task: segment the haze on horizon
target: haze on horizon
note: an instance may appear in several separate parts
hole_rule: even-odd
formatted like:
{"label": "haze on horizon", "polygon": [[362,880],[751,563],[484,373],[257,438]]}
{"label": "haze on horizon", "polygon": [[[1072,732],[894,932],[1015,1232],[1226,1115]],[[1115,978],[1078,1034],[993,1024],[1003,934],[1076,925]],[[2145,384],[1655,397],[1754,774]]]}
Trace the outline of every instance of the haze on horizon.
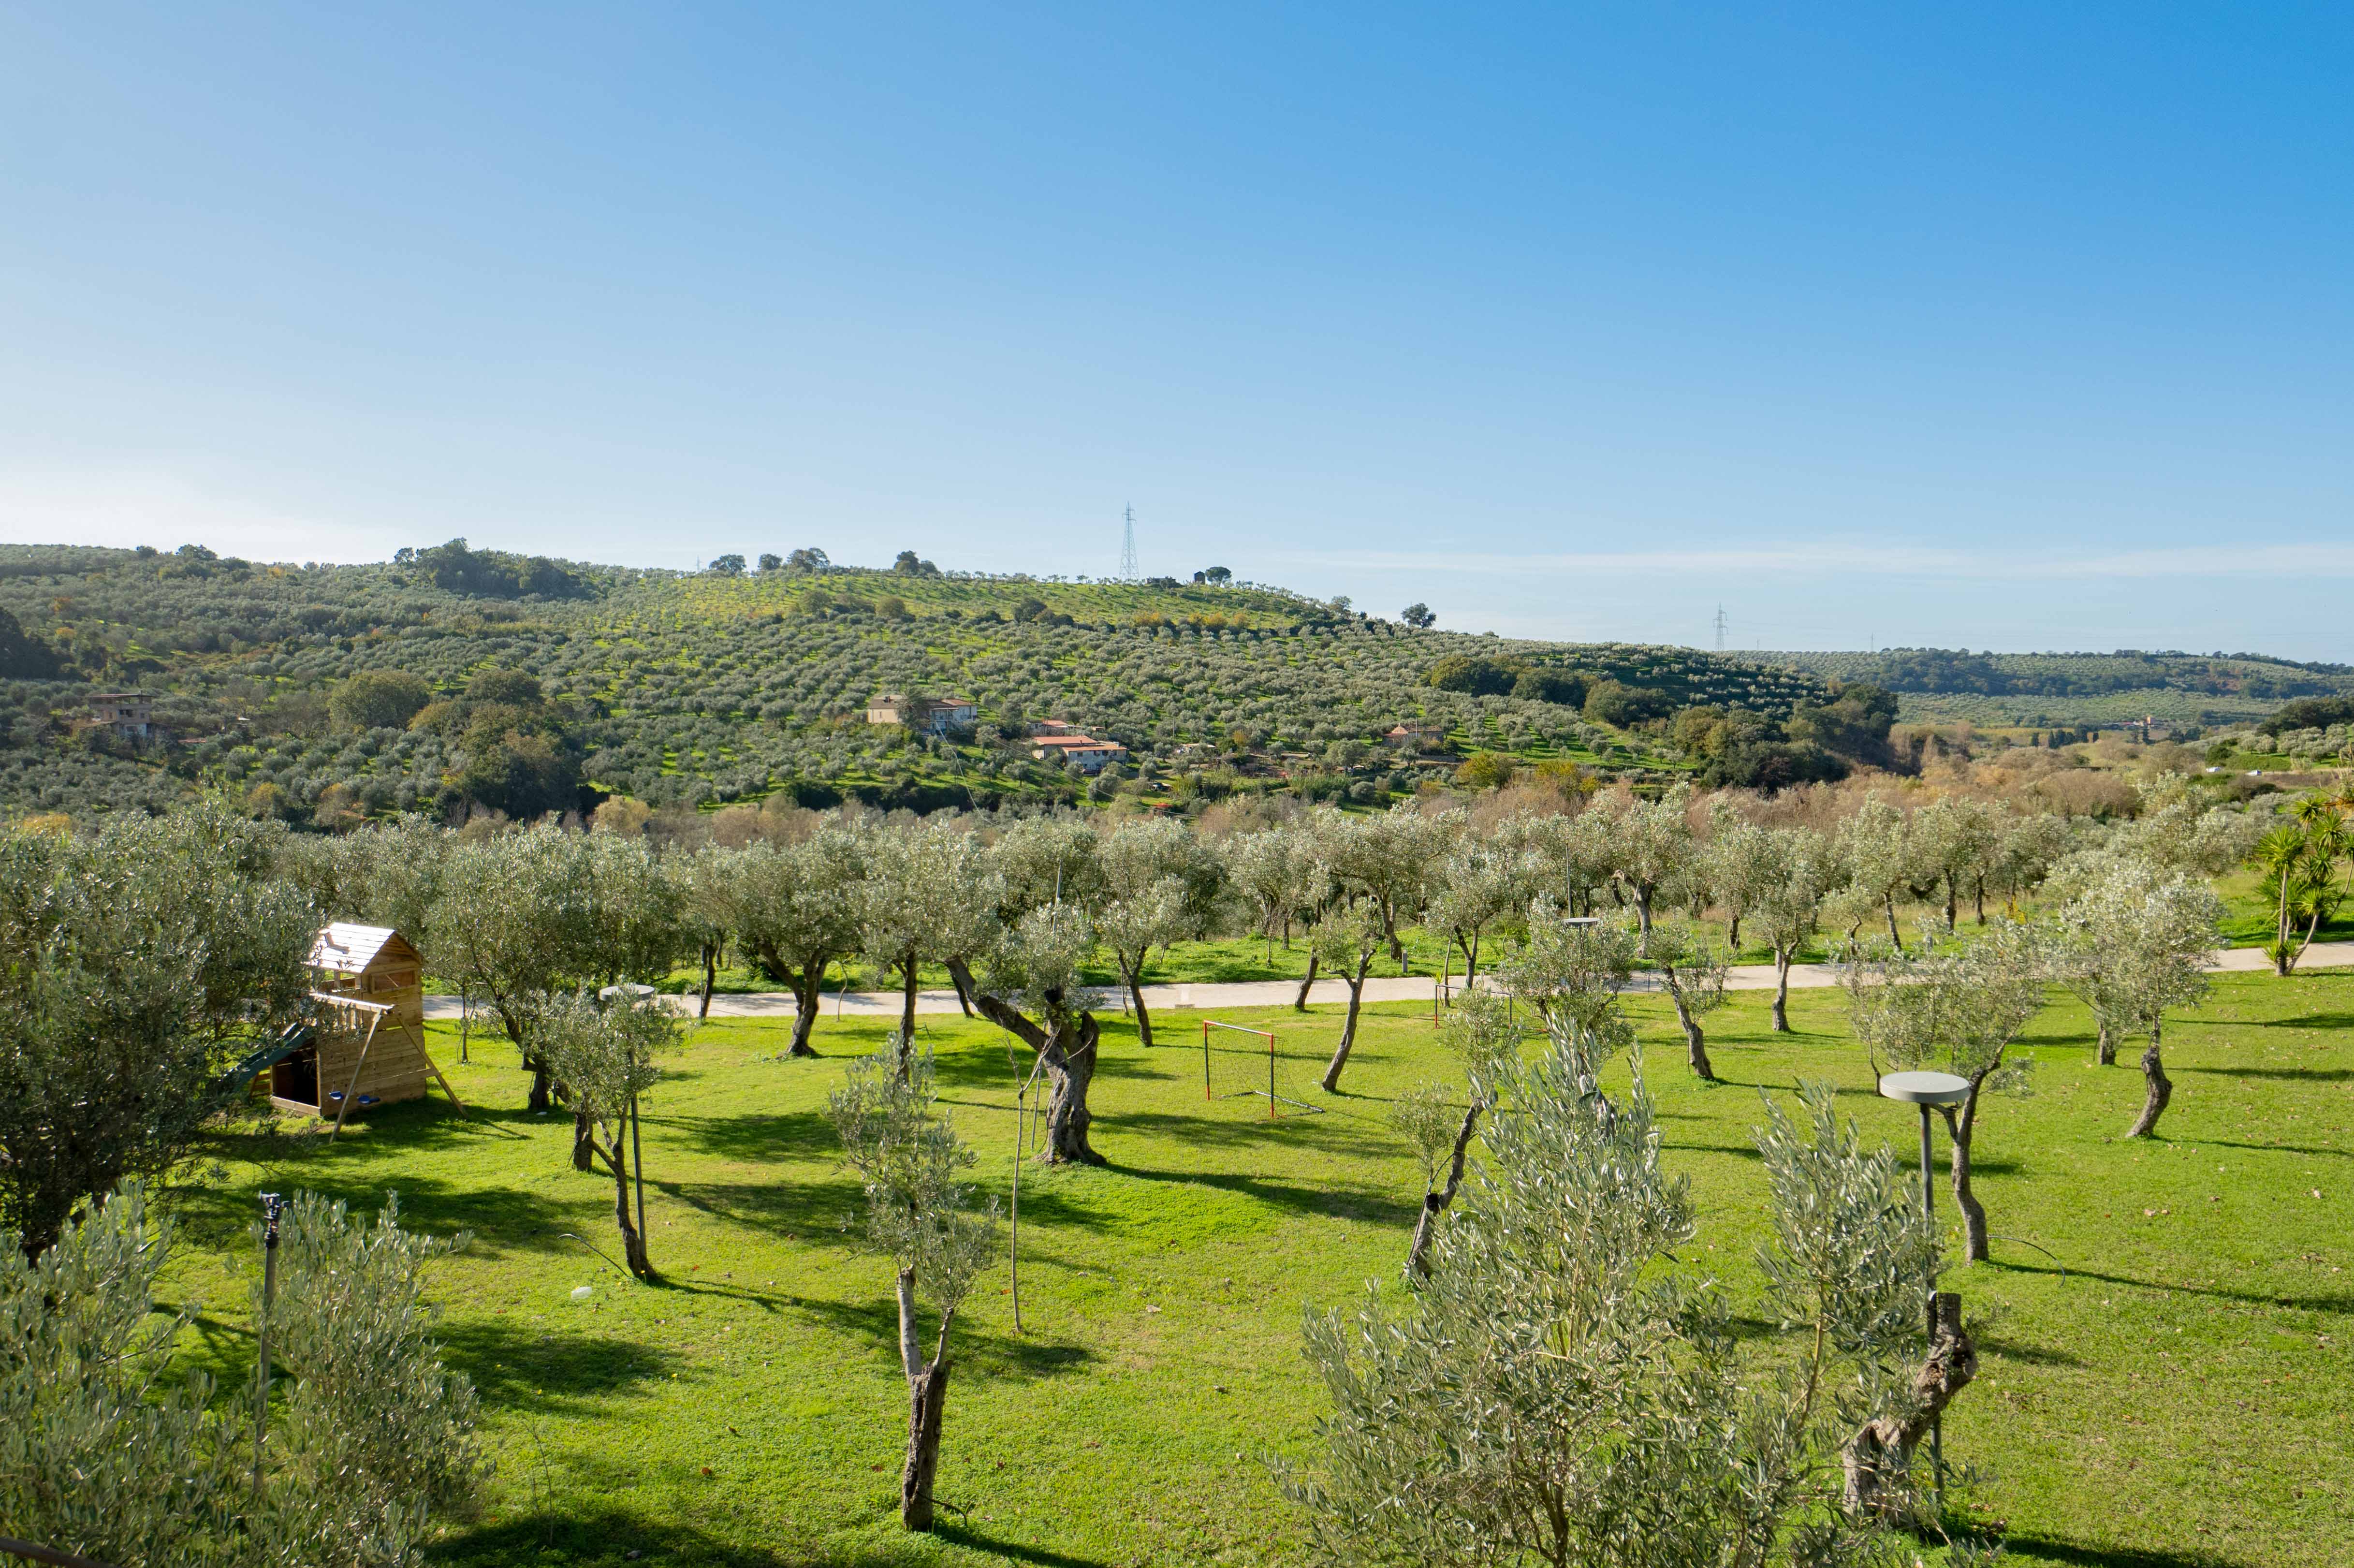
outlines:
{"label": "haze on horizon", "polygon": [[652,567],[810,545],[867,565],[910,547],[949,567],[1108,575],[1131,502],[1146,573],[1215,565],[1384,613],[1423,599],[1453,629],[1707,645],[1722,602],[1733,647],[2189,648],[2353,662],[2350,409],[2354,16],[2284,8],[2061,14],[2018,5],[1941,16],[1867,6],[1598,11],[1201,6],[1159,15],[1083,8],[419,7],[365,12],[198,5],[17,10],[0,19],[0,194],[14,218],[0,255],[0,541],[210,546],[269,559],[367,560],[462,534],[477,545]]}

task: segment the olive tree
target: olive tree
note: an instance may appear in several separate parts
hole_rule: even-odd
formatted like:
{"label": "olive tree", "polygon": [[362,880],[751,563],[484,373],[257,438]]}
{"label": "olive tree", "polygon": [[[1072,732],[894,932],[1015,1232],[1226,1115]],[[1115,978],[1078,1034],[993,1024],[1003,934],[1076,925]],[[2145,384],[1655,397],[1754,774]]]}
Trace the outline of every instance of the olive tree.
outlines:
{"label": "olive tree", "polygon": [[[851,1063],[844,1086],[829,1096],[828,1108],[849,1163],[865,1187],[868,1240],[896,1262],[900,1359],[909,1394],[908,1436],[901,1480],[901,1519],[907,1531],[929,1531],[934,1521],[934,1488],[951,1361],[950,1334],[958,1311],[997,1248],[994,1204],[980,1213],[962,1174],[977,1158],[956,1136],[950,1118],[938,1108],[932,1058],[901,1040],[883,1054]],[[928,1295],[939,1321],[930,1357],[922,1349],[917,1292]]]}
{"label": "olive tree", "polygon": [[1896,905],[1921,881],[1921,861],[1907,815],[1876,797],[1870,799],[1840,827],[1838,842],[1839,856],[1861,901],[1867,900],[1884,915],[1890,945],[1901,952],[1904,948],[1896,916]]}
{"label": "olive tree", "polygon": [[[542,1004],[534,1033],[553,1072],[567,1088],[574,1110],[589,1125],[589,1147],[615,1181],[617,1224],[628,1268],[637,1277],[651,1281],[658,1277],[649,1259],[646,1236],[632,1214],[631,1177],[636,1151],[636,1117],[642,1097],[661,1081],[660,1057],[678,1048],[683,1030],[679,1018],[658,999],[622,992],[601,1003],[582,992],[554,996]],[[638,1201],[642,1206],[643,1171],[638,1171]]]}
{"label": "olive tree", "polygon": [[1696,921],[1664,919],[1656,921],[1651,931],[1651,959],[1663,989],[1669,996],[1686,1042],[1688,1065],[1700,1078],[1712,1083],[1716,1077],[1707,1053],[1701,1019],[1730,1002],[1726,989],[1729,972],[1729,956],[1706,928]]}
{"label": "olive tree", "polygon": [[1328,912],[1314,928],[1311,937],[1315,953],[1327,967],[1337,971],[1348,989],[1348,1003],[1340,1039],[1320,1083],[1326,1092],[1337,1092],[1341,1074],[1352,1053],[1360,1016],[1363,986],[1373,964],[1387,944],[1382,913],[1373,899],[1361,897],[1344,902]]}
{"label": "olive tree", "polygon": [[1455,1199],[1464,1179],[1468,1152],[1482,1115],[1490,1107],[1500,1086],[1517,1064],[1522,1032],[1506,998],[1494,991],[1473,991],[1452,1010],[1442,1027],[1443,1038],[1463,1068],[1466,1081],[1463,1106],[1456,1107],[1444,1086],[1426,1086],[1401,1097],[1394,1108],[1393,1122],[1415,1148],[1425,1175],[1425,1190],[1406,1263],[1410,1275],[1426,1275],[1428,1252],[1438,1219]]}
{"label": "olive tree", "polygon": [[35,1252],[51,1244],[75,1205],[132,1177],[161,1177],[190,1154],[203,1126],[225,1103],[219,1075],[230,1054],[300,1012],[309,983],[305,963],[319,920],[306,895],[271,874],[281,830],[203,805],[156,818],[118,815],[95,834],[69,839],[20,830],[0,833],[0,1221]]}
{"label": "olive tree", "polygon": [[1742,820],[1731,807],[1720,800],[1711,809],[1711,836],[1700,853],[1699,877],[1727,915],[1727,945],[1736,951],[1741,948],[1741,924],[1779,887],[1785,862],[1775,832]]}
{"label": "olive tree", "polygon": [[949,964],[952,976],[985,935],[1003,890],[1002,881],[981,845],[970,834],[945,822],[877,834],[866,857],[866,874],[854,887],[854,904],[863,947],[885,970],[897,969],[901,980],[902,1003],[899,1035],[907,1043],[914,1039],[918,973],[927,961]]}
{"label": "olive tree", "polygon": [[1579,821],[1593,821],[1589,832],[1600,836],[1608,854],[1611,874],[1637,912],[1639,956],[1648,957],[1656,900],[1697,872],[1701,847],[1687,819],[1691,788],[1679,784],[1657,801],[1645,801],[1628,794],[1604,797]]}
{"label": "olive tree", "polygon": [[1428,817],[1409,805],[1377,814],[1354,817],[1326,810],[1318,814],[1315,832],[1319,862],[1343,895],[1368,906],[1379,919],[1384,942],[1403,972],[1405,955],[1399,930],[1418,917],[1430,893],[1439,863],[1465,826],[1465,815],[1458,810]]}
{"label": "olive tree", "polygon": [[1748,1347],[1699,1266],[1676,1261],[1695,1228],[1687,1184],[1661,1169],[1659,1135],[1638,1061],[1627,1092],[1614,1103],[1595,1086],[1603,1064],[1563,1013],[1544,1056],[1509,1074],[1501,1087],[1516,1114],[1490,1118],[1484,1165],[1438,1229],[1428,1266],[1402,1304],[1371,1287],[1353,1308],[1310,1313],[1306,1347],[1331,1400],[1314,1470],[1278,1464],[1278,1484],[1307,1510],[1318,1555],[1336,1563],[1463,1565],[1534,1562],[1586,1568],[1742,1563],[1762,1568],[1876,1561],[1911,1455],[1898,1445],[1872,1457],[1876,1508],[1850,1509],[1841,1457],[1869,1418],[1913,1411],[1904,1369],[1926,1349],[1920,1304],[1933,1257],[1893,1160],[1865,1159],[1835,1128],[1829,1150],[1782,1129],[1760,1140],[1773,1181],[1776,1228],[1765,1256],[1781,1320],[1768,1344]]}
{"label": "olive tree", "polygon": [[1798,951],[1814,937],[1822,921],[1827,895],[1842,879],[1831,843],[1822,835],[1807,829],[1771,830],[1766,842],[1772,873],[1752,907],[1753,924],[1772,952],[1776,981],[1772,1008],[1772,1031],[1790,1033],[1787,1013],[1789,971]]}
{"label": "olive tree", "polygon": [[2173,1085],[2165,1073],[2162,1056],[2162,1017],[2170,1009],[2197,1005],[2211,986],[2205,966],[2213,957],[2223,906],[2210,885],[2200,880],[2131,857],[2110,859],[2084,883],[2054,916],[2053,970],[2059,979],[2091,1005],[2099,1026],[2102,1065],[2113,1065],[2117,1036],[2146,1032],[2149,1042],[2141,1061],[2146,1085],[2145,1102],[2126,1138],[2150,1136],[2171,1099]]}
{"label": "olive tree", "polygon": [[857,917],[859,893],[874,836],[868,830],[830,824],[796,845],[781,846],[767,841],[754,841],[734,857],[726,890],[735,941],[767,978],[786,983],[795,998],[796,1014],[789,1054],[799,1058],[815,1055],[810,1038],[819,1012],[822,983],[829,966],[857,952],[862,936]]}
{"label": "olive tree", "polygon": [[1477,981],[1483,936],[1496,925],[1524,909],[1532,894],[1530,861],[1505,846],[1467,834],[1458,842],[1436,869],[1436,893],[1426,914],[1426,925],[1453,941],[1465,959],[1464,980],[1467,987]]}
{"label": "olive tree", "polygon": [[440,1523],[465,1514],[487,1472],[474,1432],[477,1402],[467,1379],[442,1367],[420,1278],[424,1263],[452,1247],[400,1228],[394,1200],[371,1225],[350,1217],[341,1203],[299,1193],[283,1214],[280,1285],[270,1316],[271,1364],[292,1375],[290,1390],[258,1432],[259,1383],[242,1399],[220,1402],[202,1373],[175,1381],[174,1342],[201,1310],[193,1301],[173,1309],[155,1301],[157,1278],[178,1265],[173,1227],[150,1216],[143,1185],[134,1180],[70,1217],[51,1246],[27,1256],[14,1232],[0,1238],[0,1517],[10,1533],[125,1568],[268,1568],[329,1562],[361,1568],[422,1568],[424,1547]]}
{"label": "olive tree", "polygon": [[[445,955],[441,961],[493,1011],[533,1078],[527,1107],[536,1114],[553,1107],[558,1082],[533,1032],[550,1001],[559,993],[614,981],[652,982],[666,976],[684,939],[678,891],[644,840],[614,834],[579,835],[550,822],[464,844],[453,853],[431,919]],[[575,1168],[586,1171],[595,1164],[588,1116],[575,1107]]]}
{"label": "olive tree", "polygon": [[1983,1261],[1988,1256],[1986,1211],[1970,1188],[1974,1140],[1983,1097],[1988,1092],[2027,1093],[2032,1058],[2010,1058],[2009,1049],[2045,1002],[2043,954],[2030,927],[2008,919],[1994,922],[1984,936],[1964,943],[1946,929],[1930,932],[1912,953],[1890,948],[1859,949],[1849,960],[1845,978],[1855,1033],[1894,1068],[1943,1070],[1967,1081],[1968,1094],[1959,1105],[1939,1107],[1950,1138],[1952,1193],[1964,1219],[1967,1261]]}
{"label": "olive tree", "polygon": [[1192,830],[1180,821],[1165,819],[1143,819],[1123,825],[1103,838],[1097,855],[1105,898],[1097,920],[1098,938],[1114,959],[1131,1001],[1141,1046],[1152,1046],[1151,1025],[1142,991],[1142,972],[1151,948],[1205,933],[1215,916],[1224,881],[1224,865]]}
{"label": "olive tree", "polygon": [[1044,1161],[1106,1164],[1088,1139],[1093,1118],[1087,1097],[1097,1065],[1099,1027],[1092,1013],[1094,998],[1080,980],[1080,967],[1097,942],[1093,925],[1085,911],[1064,903],[1032,910],[1002,933],[988,956],[985,978],[976,978],[960,957],[949,959],[981,1015],[1028,1046],[1048,1082]]}

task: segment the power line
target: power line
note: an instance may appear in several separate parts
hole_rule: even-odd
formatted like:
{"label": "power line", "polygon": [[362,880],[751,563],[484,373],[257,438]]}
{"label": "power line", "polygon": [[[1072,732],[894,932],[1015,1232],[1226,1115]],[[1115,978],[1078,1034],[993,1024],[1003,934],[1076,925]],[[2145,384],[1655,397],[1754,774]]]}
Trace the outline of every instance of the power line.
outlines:
{"label": "power line", "polygon": [[1124,513],[1124,532],[1119,570],[1121,580],[1132,582],[1140,577],[1135,539],[1133,504],[1126,507]]}

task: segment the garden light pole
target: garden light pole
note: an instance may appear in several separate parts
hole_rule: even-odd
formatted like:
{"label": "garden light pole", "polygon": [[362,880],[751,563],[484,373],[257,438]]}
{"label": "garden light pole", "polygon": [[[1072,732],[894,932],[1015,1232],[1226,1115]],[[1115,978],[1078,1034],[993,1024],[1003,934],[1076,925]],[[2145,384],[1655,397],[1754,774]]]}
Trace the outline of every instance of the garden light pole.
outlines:
{"label": "garden light pole", "polygon": [[[1934,1230],[1934,1200],[1931,1109],[1959,1104],[1967,1099],[1971,1089],[1967,1079],[1940,1072],[1916,1071],[1883,1075],[1879,1082],[1879,1092],[1883,1097],[1917,1106],[1920,1117],[1921,1193],[1925,1223]],[[1933,1492],[1942,1509],[1943,1466],[1942,1452],[1942,1412],[1932,1417],[1931,1442],[1935,1487]],[[1926,1283],[1926,1334],[1934,1347],[1937,1330],[1935,1270],[1934,1256]]]}
{"label": "garden light pole", "polygon": [[258,1494],[263,1483],[263,1449],[266,1431],[270,1369],[269,1340],[270,1314],[274,1298],[281,1217],[286,1202],[281,1194],[270,1192],[260,1194],[263,1212],[264,1276],[261,1308],[257,1327],[258,1378],[254,1440],[254,1480]]}

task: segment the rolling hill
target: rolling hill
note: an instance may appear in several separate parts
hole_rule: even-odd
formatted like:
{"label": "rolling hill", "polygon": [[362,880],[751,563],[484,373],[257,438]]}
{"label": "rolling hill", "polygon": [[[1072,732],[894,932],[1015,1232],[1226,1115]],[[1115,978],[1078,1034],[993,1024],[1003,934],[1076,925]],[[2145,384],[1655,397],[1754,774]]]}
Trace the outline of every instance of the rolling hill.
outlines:
{"label": "rolling hill", "polygon": [[[784,793],[811,805],[852,798],[922,809],[1076,800],[1087,781],[1030,754],[1029,726],[1052,717],[1126,746],[1144,768],[1217,789],[1274,784],[1373,804],[1476,750],[1656,776],[1685,764],[1660,735],[1589,718],[1588,688],[1614,682],[1647,717],[1708,704],[1775,718],[1826,694],[1813,674],[1681,648],[1524,641],[1408,627],[1274,588],[1228,581],[1096,582],[940,571],[908,556],[898,569],[642,570],[499,555],[453,543],[368,566],[271,566],[182,551],[0,546],[0,605],[21,627],[0,694],[0,804],[19,812],[153,808],[197,788],[233,789],[262,809],[329,821],[472,798],[526,810],[567,802],[578,783],[661,804],[706,805]],[[884,690],[971,697],[980,712],[971,730],[934,738],[865,722],[868,697]],[[135,690],[150,695],[158,741],[130,743],[88,719],[93,694]],[[1428,672],[1447,658],[1545,677],[1511,691],[1443,690]]]}

